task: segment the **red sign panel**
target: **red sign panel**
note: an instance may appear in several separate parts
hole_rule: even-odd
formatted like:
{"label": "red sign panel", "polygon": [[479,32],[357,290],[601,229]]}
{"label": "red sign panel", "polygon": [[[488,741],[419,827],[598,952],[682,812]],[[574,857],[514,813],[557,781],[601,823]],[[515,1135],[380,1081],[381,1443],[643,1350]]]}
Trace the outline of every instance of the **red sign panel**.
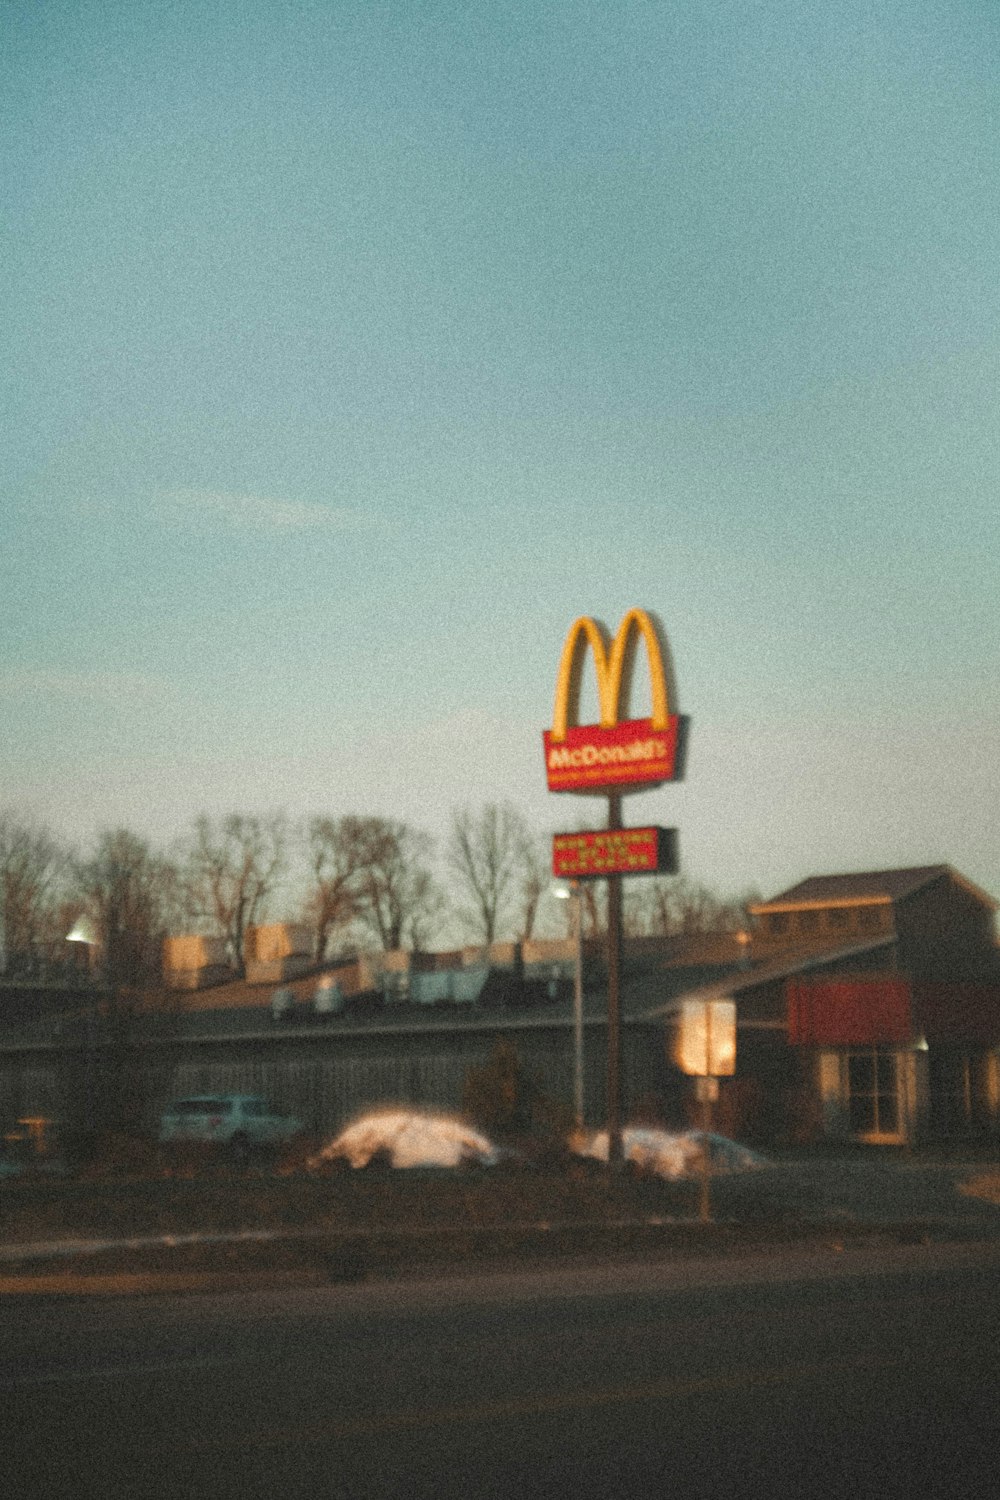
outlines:
{"label": "red sign panel", "polygon": [[611,874],[633,875],[663,873],[675,873],[677,868],[677,847],[676,830],[650,827],[563,833],[553,836],[553,873],[557,878],[568,879],[598,878]]}
{"label": "red sign panel", "polygon": [[790,979],[786,985],[789,1039],[793,1044],[837,1047],[904,1043],[910,1040],[912,1031],[910,983],[898,978],[844,978],[813,979]]}
{"label": "red sign panel", "polygon": [[543,733],[549,791],[555,792],[600,792],[608,788],[637,789],[676,779],[682,774],[681,737],[681,717],[671,714],[664,729],[654,729],[650,719],[629,720],[610,727],[595,725],[567,727],[564,740],[556,740],[550,730]]}

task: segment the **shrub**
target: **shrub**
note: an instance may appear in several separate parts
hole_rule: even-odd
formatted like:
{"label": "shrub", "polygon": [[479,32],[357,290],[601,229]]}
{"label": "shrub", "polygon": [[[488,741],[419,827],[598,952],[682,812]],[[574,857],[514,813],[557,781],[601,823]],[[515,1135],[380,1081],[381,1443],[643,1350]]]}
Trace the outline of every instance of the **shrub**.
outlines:
{"label": "shrub", "polygon": [[462,1111],[476,1127],[492,1138],[517,1146],[529,1160],[553,1162],[566,1154],[565,1142],[572,1125],[572,1113],[568,1107],[548,1097],[525,1067],[514,1044],[502,1039],[497,1041],[490,1059],[484,1065],[467,1070],[462,1099]]}

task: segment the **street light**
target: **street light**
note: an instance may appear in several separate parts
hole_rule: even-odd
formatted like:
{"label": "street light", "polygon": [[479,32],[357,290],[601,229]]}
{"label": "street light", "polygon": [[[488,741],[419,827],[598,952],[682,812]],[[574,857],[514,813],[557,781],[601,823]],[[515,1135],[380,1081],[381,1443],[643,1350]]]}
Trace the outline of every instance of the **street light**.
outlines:
{"label": "street light", "polygon": [[574,1114],[576,1129],[581,1132],[584,1127],[584,1062],[583,1039],[583,947],[582,892],[580,880],[571,880],[568,885],[557,885],[552,887],[552,894],[560,899],[573,901],[573,925],[575,941],[574,986]]}
{"label": "street light", "polygon": [[93,975],[97,967],[100,944],[96,926],[89,916],[82,914],[76,920],[70,932],[66,936],[66,941],[84,946],[86,950],[88,972]]}

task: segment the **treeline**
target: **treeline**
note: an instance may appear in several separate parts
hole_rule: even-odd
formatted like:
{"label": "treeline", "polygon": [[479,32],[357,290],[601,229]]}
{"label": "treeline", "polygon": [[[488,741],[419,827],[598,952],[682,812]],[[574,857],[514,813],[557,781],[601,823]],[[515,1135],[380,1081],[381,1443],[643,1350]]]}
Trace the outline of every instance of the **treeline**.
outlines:
{"label": "treeline", "polygon": [[[72,848],[49,829],[12,811],[0,812],[0,971],[7,977],[56,977],[65,963],[67,935],[74,933],[89,944],[107,984],[140,987],[159,978],[163,938],[171,934],[196,933],[223,939],[231,966],[241,971],[246,929],[267,920],[287,920],[309,925],[318,961],[367,949],[427,949],[447,939],[486,944],[505,938],[529,939],[534,933],[543,897],[551,885],[549,838],[534,832],[518,810],[505,803],[455,810],[441,855],[428,835],[402,821],[370,816],[315,817],[293,823],[283,815],[199,816],[170,850],[159,850],[129,829],[105,830],[86,851]],[[633,934],[665,935],[740,928],[749,896],[728,900],[682,877],[632,882],[626,900],[626,928]],[[584,931],[589,936],[604,929],[603,884],[584,883]]]}

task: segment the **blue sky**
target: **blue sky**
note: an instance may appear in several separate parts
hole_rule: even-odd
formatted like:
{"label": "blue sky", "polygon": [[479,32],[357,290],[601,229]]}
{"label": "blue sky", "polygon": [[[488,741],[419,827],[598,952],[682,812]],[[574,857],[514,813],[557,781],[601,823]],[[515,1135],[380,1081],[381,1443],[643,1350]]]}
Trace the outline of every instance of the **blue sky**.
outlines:
{"label": "blue sky", "polygon": [[633,604],[657,610],[665,624],[692,733],[686,783],[629,800],[629,820],[679,825],[685,873],[724,889],[776,890],[811,872],[948,861],[1000,896],[997,814],[1000,286],[1000,15],[987,3],[731,0],[487,5],[410,0],[13,4],[2,10],[2,434],[0,449],[0,800],[79,840],[121,822],[166,843],[200,811],[381,812],[444,834],[452,806],[510,799],[542,830],[600,822],[601,802],[547,795],[541,751],[563,635],[579,613],[616,621]]}

